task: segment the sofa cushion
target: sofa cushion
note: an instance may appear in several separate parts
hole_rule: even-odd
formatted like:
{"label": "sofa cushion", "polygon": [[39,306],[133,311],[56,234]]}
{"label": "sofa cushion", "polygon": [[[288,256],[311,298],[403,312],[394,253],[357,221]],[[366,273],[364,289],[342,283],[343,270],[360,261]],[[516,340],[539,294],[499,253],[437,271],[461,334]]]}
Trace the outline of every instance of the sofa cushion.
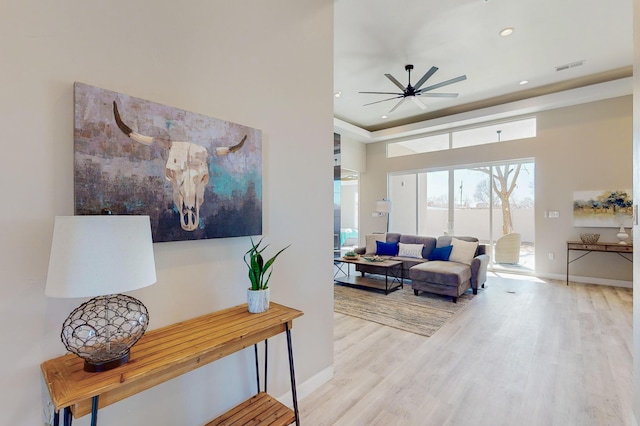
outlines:
{"label": "sofa cushion", "polygon": [[[408,271],[410,268],[414,266],[422,263],[427,262],[427,259],[420,258],[416,258],[404,257],[396,256],[389,259],[394,260],[401,261],[403,262],[402,266],[405,271]],[[404,276],[408,278],[408,273]]]}
{"label": "sofa cushion", "polygon": [[398,245],[398,256],[403,257],[418,258],[422,258],[422,250],[424,246],[423,244],[407,244],[400,242]]}
{"label": "sofa cushion", "polygon": [[422,255],[424,259],[428,258],[431,252],[436,246],[436,238],[427,236],[407,235],[403,235],[399,237],[399,242],[406,244],[423,244]]}
{"label": "sofa cushion", "polygon": [[376,241],[376,249],[375,251],[376,255],[385,256],[396,256],[398,253],[398,243],[389,243],[378,241]]}
{"label": "sofa cushion", "polygon": [[429,256],[428,260],[433,261],[439,260],[442,261],[448,261],[450,257],[450,256],[453,246],[447,246],[443,247],[440,247],[434,248]]}
{"label": "sofa cushion", "polygon": [[[480,242],[476,237],[462,236],[457,236],[445,235],[437,237],[437,242],[436,247],[441,247],[449,245],[452,245],[452,239],[455,238],[459,240],[473,242]],[[484,254],[485,245],[481,244],[478,244],[478,248],[475,255]]]}
{"label": "sofa cushion", "polygon": [[386,240],[384,240],[388,243],[397,243],[399,242],[401,238],[401,234],[397,233],[393,233],[387,232],[386,235]]}
{"label": "sofa cushion", "polygon": [[471,279],[471,268],[467,265],[455,262],[443,261],[428,261],[412,267],[409,271],[410,279],[449,286],[457,286]]}
{"label": "sofa cushion", "polygon": [[368,254],[374,254],[376,251],[376,241],[380,241],[384,242],[386,239],[386,234],[367,234],[365,237],[366,246],[365,253]]}
{"label": "sofa cushion", "polygon": [[476,253],[478,245],[478,242],[464,241],[456,238],[452,238],[452,250],[450,255],[449,260],[466,264],[470,265]]}

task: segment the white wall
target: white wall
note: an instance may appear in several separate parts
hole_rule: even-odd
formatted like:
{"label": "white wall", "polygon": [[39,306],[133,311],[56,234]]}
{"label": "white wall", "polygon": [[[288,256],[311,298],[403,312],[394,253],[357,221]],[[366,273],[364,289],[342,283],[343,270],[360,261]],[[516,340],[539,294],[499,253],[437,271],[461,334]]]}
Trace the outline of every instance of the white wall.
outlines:
{"label": "white wall", "polygon": [[[276,264],[272,281],[272,300],[304,311],[305,315],[294,322],[293,337],[298,384],[332,367],[332,311],[331,228],[333,143],[332,94],[333,1],[321,0],[156,2],[151,0],[94,2],[67,0],[51,1],[4,2],[0,8],[1,110],[3,166],[0,170],[4,207],[0,213],[0,290],[0,333],[4,345],[0,355],[0,376],[4,391],[0,402],[1,424],[33,426],[43,424],[46,397],[39,363],[66,352],[58,336],[63,319],[84,300],[47,299],[44,290],[54,215],[73,215],[73,81],[77,81],[263,130],[263,232],[275,248],[292,243]],[[242,255],[248,247],[249,237],[155,244],[158,284],[132,293],[146,304],[150,313],[150,329],[244,302],[247,280]],[[253,393],[253,358],[249,349],[101,410],[100,425],[200,425]],[[270,345],[270,393],[278,397],[289,390],[285,339],[278,336]],[[286,89],[305,86],[305,97]],[[73,423],[79,426],[90,424],[88,415]],[[299,199],[313,187],[315,196]]]}
{"label": "white wall", "polygon": [[342,181],[341,186],[341,228],[343,229],[348,228],[358,230],[357,200],[358,184],[358,180],[352,180],[350,181]]}
{"label": "white wall", "polygon": [[[640,0],[634,0],[633,5],[634,46],[633,111],[633,182],[634,206],[638,206],[640,202],[640,107]],[[640,304],[640,286],[638,282],[640,278],[640,238],[634,239],[633,272],[634,283],[633,304],[636,308],[633,312],[633,346],[632,351],[633,355],[633,394],[631,420],[632,426],[638,426],[640,417],[640,309],[636,309]],[[638,235],[639,227],[636,223],[633,228],[634,232]]]}
{"label": "white wall", "polygon": [[344,169],[360,172],[366,171],[366,147],[364,143],[355,140],[345,135],[341,135],[341,167]]}
{"label": "white wall", "polygon": [[[573,191],[628,188],[632,182],[632,96],[625,96],[538,113],[538,130],[535,138],[386,159],[386,142],[367,144],[367,172],[360,175],[361,239],[367,233],[379,231],[384,225],[379,218],[372,218],[370,214],[377,199],[387,195],[387,174],[393,173],[525,158],[535,158],[535,229],[536,269],[541,275],[562,279],[566,272],[566,241],[579,239],[580,232],[600,232],[602,241],[616,241],[617,228],[579,228],[572,226]],[[628,261],[608,253],[592,253],[588,259],[572,263],[570,271],[573,276],[630,282],[632,278],[632,269]],[[546,210],[560,211],[560,219],[548,219],[543,216]],[[549,260],[548,252],[555,252],[555,260]]]}

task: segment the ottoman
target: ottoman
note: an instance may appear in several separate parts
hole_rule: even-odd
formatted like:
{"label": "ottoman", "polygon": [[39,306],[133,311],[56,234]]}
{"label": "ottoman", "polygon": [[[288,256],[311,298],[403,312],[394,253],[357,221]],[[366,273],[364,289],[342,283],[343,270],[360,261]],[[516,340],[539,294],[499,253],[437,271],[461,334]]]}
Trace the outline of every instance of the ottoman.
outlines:
{"label": "ottoman", "polygon": [[[444,295],[451,296],[454,303],[457,303],[457,297],[465,293],[471,286],[471,269],[470,265],[460,263],[451,261],[428,261],[412,267],[409,269],[409,277],[413,283],[411,285],[414,290],[414,294],[417,295],[422,291]],[[478,291],[474,288],[474,295]]]}

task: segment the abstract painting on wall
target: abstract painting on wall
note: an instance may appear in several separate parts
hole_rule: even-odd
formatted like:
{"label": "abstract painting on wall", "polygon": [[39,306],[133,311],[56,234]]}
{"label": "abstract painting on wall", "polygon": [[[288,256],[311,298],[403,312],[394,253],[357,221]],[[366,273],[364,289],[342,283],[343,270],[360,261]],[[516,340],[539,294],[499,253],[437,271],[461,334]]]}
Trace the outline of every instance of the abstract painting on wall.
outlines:
{"label": "abstract painting on wall", "polygon": [[110,209],[113,215],[150,215],[154,242],[261,235],[262,231],[262,134],[259,130],[80,83],[74,83],[75,106],[74,119],[74,163],[75,215],[100,214],[103,209]]}
{"label": "abstract painting on wall", "polygon": [[632,191],[628,189],[624,190],[579,191],[573,194],[573,212],[574,226],[579,227],[610,227],[619,228],[621,225],[630,227],[633,209]]}

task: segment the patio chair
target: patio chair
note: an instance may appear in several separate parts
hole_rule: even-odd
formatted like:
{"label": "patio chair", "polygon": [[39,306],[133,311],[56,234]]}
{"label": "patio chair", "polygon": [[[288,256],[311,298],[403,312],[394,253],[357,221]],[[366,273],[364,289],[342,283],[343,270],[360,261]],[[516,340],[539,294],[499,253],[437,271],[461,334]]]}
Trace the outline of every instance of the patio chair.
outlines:
{"label": "patio chair", "polygon": [[495,244],[494,255],[494,259],[495,263],[508,264],[518,264],[520,260],[521,233],[510,233],[505,235],[504,235],[497,240]]}

